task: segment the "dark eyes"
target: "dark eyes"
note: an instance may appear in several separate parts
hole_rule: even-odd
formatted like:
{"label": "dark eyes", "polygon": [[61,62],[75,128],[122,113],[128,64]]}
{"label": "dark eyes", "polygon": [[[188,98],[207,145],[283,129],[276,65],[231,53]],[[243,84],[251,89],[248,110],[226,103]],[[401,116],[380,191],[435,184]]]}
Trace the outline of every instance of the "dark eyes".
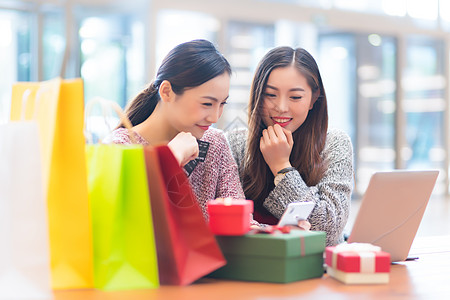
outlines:
{"label": "dark eyes", "polygon": [[[202,103],[202,105],[208,107],[212,107],[213,105],[213,103],[207,102],[206,103]],[[220,105],[222,106],[226,104],[227,104],[226,100],[225,102],[221,102]]]}
{"label": "dark eyes", "polygon": [[[290,96],[289,98],[295,101],[301,100],[302,98],[302,96]],[[268,93],[264,93],[264,96],[270,98],[274,98],[277,96],[274,94]]]}

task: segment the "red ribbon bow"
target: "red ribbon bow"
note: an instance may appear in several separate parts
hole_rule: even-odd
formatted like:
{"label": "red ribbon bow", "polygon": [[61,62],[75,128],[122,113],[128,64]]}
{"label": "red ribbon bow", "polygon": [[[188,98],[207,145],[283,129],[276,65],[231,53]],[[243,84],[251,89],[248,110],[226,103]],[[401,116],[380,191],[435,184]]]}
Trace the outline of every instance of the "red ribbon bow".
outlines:
{"label": "red ribbon bow", "polygon": [[291,227],[287,226],[269,225],[267,226],[260,227],[254,232],[257,233],[272,234],[277,231],[279,231],[284,234],[286,233],[290,233],[291,229]]}

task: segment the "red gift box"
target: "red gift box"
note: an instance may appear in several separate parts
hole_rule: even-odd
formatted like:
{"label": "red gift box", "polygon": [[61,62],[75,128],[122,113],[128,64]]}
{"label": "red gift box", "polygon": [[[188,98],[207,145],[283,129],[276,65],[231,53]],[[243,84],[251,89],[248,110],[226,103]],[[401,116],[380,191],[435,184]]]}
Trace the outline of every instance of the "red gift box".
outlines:
{"label": "red gift box", "polygon": [[208,201],[207,205],[209,216],[209,225],[212,232],[217,235],[244,235],[249,231],[252,218],[253,208],[253,201],[243,199],[219,198],[215,200]]}
{"label": "red gift box", "polygon": [[325,262],[327,266],[327,273],[331,276],[346,283],[387,283],[389,279],[390,263],[390,254],[386,252],[381,251],[380,247],[374,246],[370,244],[360,243],[352,243],[348,244],[342,244],[335,247],[327,247],[325,251]]}

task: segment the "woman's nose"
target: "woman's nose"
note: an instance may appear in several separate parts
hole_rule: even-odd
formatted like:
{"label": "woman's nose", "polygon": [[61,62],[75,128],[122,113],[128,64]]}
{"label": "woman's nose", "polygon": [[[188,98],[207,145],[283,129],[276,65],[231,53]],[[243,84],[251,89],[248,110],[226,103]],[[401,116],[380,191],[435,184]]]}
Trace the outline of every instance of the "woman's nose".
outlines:
{"label": "woman's nose", "polygon": [[221,114],[221,109],[219,108],[212,110],[210,114],[208,115],[207,120],[208,122],[213,123],[217,123],[219,118],[220,118]]}
{"label": "woman's nose", "polygon": [[284,98],[280,98],[277,102],[275,106],[276,111],[282,113],[287,112],[288,110],[288,100]]}

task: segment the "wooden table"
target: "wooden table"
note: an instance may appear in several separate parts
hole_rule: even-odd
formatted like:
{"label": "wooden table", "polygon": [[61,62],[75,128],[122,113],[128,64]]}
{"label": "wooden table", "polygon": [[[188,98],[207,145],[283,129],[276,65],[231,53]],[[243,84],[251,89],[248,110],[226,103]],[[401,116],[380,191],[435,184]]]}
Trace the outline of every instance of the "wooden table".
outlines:
{"label": "wooden table", "polygon": [[205,299],[212,300],[222,299],[263,300],[325,299],[329,298],[334,300],[347,299],[375,299],[379,300],[392,299],[450,299],[450,236],[439,236],[435,237],[418,237],[414,242],[409,256],[417,256],[418,260],[396,263],[391,266],[390,280],[389,284],[375,285],[346,285],[326,275],[321,278],[302,281],[286,284],[281,284],[233,281],[213,279],[203,279],[189,286],[182,287],[174,286],[162,286],[158,289],[152,290],[142,290],[111,292],[105,292],[93,290],[54,291],[55,300],[95,300],[114,300],[118,299],[137,300],[145,299],[151,300],[155,299],[160,300],[201,300]]}

